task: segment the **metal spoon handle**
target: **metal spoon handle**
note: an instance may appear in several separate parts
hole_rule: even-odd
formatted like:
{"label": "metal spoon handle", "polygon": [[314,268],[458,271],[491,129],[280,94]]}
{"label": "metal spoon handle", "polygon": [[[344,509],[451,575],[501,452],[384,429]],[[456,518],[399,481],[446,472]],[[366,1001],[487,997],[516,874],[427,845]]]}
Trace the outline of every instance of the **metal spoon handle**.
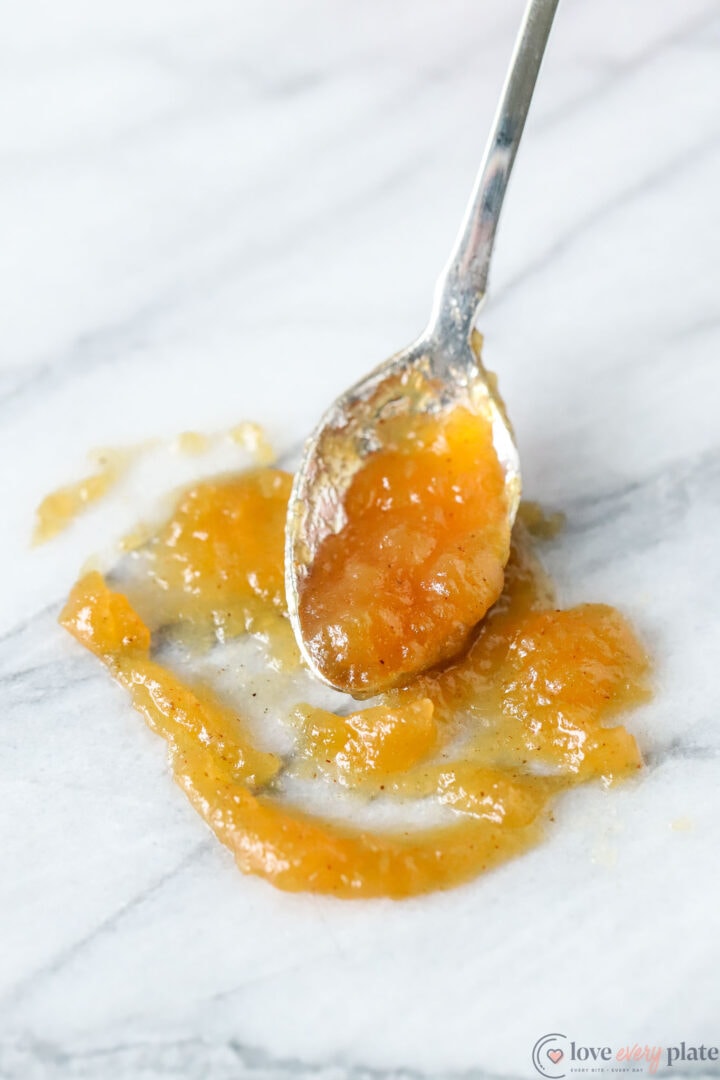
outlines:
{"label": "metal spoon handle", "polygon": [[437,284],[431,325],[436,332],[458,331],[465,335],[469,333],[486,291],[491,256],[502,205],[529,108],[554,16],[559,0],[529,0],[524,15],[500,101],[469,204],[456,242],[447,265]]}

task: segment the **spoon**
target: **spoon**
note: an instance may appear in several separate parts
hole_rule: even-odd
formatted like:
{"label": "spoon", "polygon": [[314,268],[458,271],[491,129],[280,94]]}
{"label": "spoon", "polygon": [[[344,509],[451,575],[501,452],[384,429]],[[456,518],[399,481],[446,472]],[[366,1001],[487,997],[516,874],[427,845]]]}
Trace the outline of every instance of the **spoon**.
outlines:
{"label": "spoon", "polygon": [[[302,461],[292,487],[286,527],[285,574],[289,617],[301,654],[315,677],[343,692],[354,688],[333,682],[316,664],[304,636],[300,610],[300,595],[319,547],[329,535],[340,532],[345,522],[344,498],[354,476],[379,445],[376,428],[381,421],[395,415],[436,415],[461,405],[474,412],[484,410],[491,423],[493,447],[504,472],[508,522],[512,526],[519,505],[521,486],[519,456],[504,406],[480,359],[474,324],[486,292],[490,261],[499,217],[558,0],[529,0],[485,152],[461,228],[448,262],[437,283],[430,320],[420,337],[342,394],[327,411],[305,445]],[[377,688],[365,687],[365,695]]]}

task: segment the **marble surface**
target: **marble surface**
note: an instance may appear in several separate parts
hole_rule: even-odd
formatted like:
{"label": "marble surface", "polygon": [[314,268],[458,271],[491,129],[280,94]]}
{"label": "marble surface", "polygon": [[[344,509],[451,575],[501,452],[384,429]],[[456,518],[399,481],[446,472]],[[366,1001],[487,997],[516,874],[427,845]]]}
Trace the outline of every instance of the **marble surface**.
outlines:
{"label": "marble surface", "polygon": [[[720,986],[718,657],[720,649],[720,500],[718,242],[720,173],[720,11],[714,0],[563,0],[500,228],[489,304],[479,322],[518,431],[528,495],[567,512],[568,528],[547,553],[565,603],[587,598],[618,603],[632,616],[656,658],[655,700],[630,721],[649,763],[640,781],[612,793],[589,787],[564,800],[544,846],[468,887],[411,902],[346,903],[281,893],[239,873],[168,778],[163,751],[101,668],[55,626],[60,603],[85,556],[109,541],[118,522],[110,505],[89,516],[55,544],[33,552],[28,545],[33,506],[48,489],[81,472],[88,447],[254,418],[264,422],[281,451],[289,452],[333,395],[420,330],[477,165],[523,5],[502,0],[348,0],[135,0],[106,4],[29,2],[7,10],[0,61],[0,454],[3,466],[0,776],[0,1076],[16,1078],[336,1078],[418,1080],[533,1076],[531,1046],[545,1032],[559,1031],[586,1043],[719,1043]],[[715,1066],[670,1069],[671,1076],[720,1075]]]}

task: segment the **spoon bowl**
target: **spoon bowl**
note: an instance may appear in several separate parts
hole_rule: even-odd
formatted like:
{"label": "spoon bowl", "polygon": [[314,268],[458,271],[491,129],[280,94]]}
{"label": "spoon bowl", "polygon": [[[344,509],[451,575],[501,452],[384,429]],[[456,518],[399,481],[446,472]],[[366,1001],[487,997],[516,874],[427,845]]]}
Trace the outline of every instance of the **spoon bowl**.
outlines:
{"label": "spoon bowl", "polygon": [[289,614],[304,661],[321,681],[341,691],[350,688],[332,683],[316,665],[302,633],[299,604],[302,587],[318,549],[327,536],[339,532],[345,523],[345,496],[353,478],[370,455],[380,448],[376,433],[381,422],[395,416],[441,416],[460,406],[490,418],[495,451],[504,471],[509,522],[514,522],[521,495],[520,464],[516,444],[502,401],[480,358],[480,334],[459,343],[449,370],[449,352],[429,331],[341,395],[324,415],[305,446],[303,461],[293,483],[286,532],[286,588]]}

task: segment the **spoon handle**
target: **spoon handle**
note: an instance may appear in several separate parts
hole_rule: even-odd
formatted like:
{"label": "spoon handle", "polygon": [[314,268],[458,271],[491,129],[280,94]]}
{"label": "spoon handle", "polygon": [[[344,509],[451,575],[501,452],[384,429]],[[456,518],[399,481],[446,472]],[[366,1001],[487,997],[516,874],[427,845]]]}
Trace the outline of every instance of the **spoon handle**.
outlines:
{"label": "spoon handle", "polygon": [[522,134],[553,19],[559,0],[529,0],[526,8],[501,97],[470,201],[456,242],[447,265],[437,284],[431,326],[442,333],[441,324],[445,324],[444,331],[453,330],[468,335],[485,295],[494,240],[506,190]]}

